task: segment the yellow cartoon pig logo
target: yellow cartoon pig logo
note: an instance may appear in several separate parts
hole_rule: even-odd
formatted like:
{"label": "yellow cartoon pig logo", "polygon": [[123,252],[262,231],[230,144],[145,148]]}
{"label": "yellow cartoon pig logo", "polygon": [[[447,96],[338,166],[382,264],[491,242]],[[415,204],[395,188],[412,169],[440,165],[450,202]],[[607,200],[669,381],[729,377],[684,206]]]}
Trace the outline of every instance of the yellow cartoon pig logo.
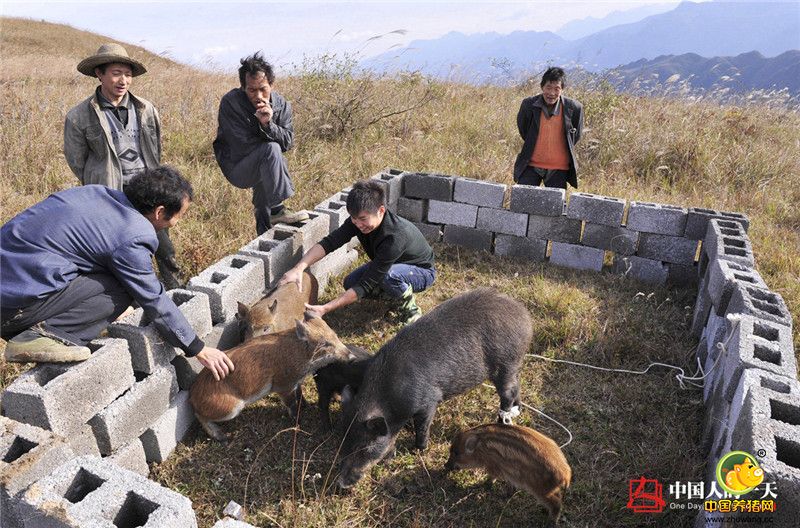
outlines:
{"label": "yellow cartoon pig logo", "polygon": [[719,483],[723,489],[731,494],[736,496],[745,494],[751,491],[764,480],[764,472],[758,465],[755,458],[748,453],[741,451],[734,451],[727,454],[721,458],[717,466],[716,476]]}

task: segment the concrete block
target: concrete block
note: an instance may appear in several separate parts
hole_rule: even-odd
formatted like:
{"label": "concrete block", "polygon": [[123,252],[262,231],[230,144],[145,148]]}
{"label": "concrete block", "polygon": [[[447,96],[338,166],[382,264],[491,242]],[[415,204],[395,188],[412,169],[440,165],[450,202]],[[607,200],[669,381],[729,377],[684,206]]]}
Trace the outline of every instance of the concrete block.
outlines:
{"label": "concrete block", "polygon": [[479,180],[464,178],[456,178],[454,186],[454,194],[453,201],[498,209],[502,208],[507,185],[503,184]]}
{"label": "concrete block", "polygon": [[260,259],[263,263],[265,274],[265,282],[264,289],[268,290],[279,280],[281,276],[299,261],[302,256],[302,244],[296,241],[296,232],[273,229],[269,230],[240,249],[237,254]]}
{"label": "concrete block", "polygon": [[[183,355],[178,355],[173,360],[172,365],[175,370],[177,383],[180,390],[189,390],[197,377],[204,367],[196,357],[187,357]],[[231,322],[236,323],[233,319]]]}
{"label": "concrete block", "polygon": [[546,260],[547,241],[509,235],[499,234],[495,236],[494,255],[526,259],[537,262],[542,262]]}
{"label": "concrete block", "polygon": [[452,201],[455,177],[450,176],[422,173],[405,173],[403,181],[403,196],[411,198],[420,198],[441,201]]}
{"label": "concrete block", "polygon": [[0,417],[0,516],[3,526],[20,526],[21,519],[16,515],[20,496],[31,484],[74,457],[72,449],[64,438],[37,427],[15,421],[4,417]]}
{"label": "concrete block", "polygon": [[174,368],[170,365],[159,368],[134,384],[130,389],[89,421],[95,435],[100,451],[103,455],[108,455],[140,435],[160,416],[168,409],[173,398],[178,391],[178,387]]}
{"label": "concrete block", "polygon": [[237,301],[249,305],[260,299],[265,287],[265,264],[258,258],[239,254],[225,257],[211,266],[189,281],[187,288],[194,291],[199,291],[207,294],[209,299],[212,323],[217,324],[233,318],[237,311]]}
{"label": "concrete block", "polygon": [[324,291],[331,279],[347,271],[358,259],[358,253],[355,249],[350,249],[345,245],[328,254],[322,259],[310,267],[310,271],[316,278],[318,282],[320,292]]}
{"label": "concrete block", "polygon": [[423,222],[427,216],[428,205],[428,201],[424,200],[402,197],[400,197],[397,204],[397,214],[402,217],[413,222]]}
{"label": "concrete block", "polygon": [[713,218],[719,218],[725,220],[730,220],[739,222],[743,227],[746,232],[749,228],[749,220],[747,216],[740,213],[730,212],[723,212],[714,210],[699,208],[688,208],[686,227],[683,237],[701,241],[706,235],[708,221]]}
{"label": "concrete block", "polygon": [[492,232],[484,230],[454,225],[446,225],[444,228],[444,234],[443,239],[446,244],[450,244],[477,250],[481,250],[490,252],[492,248],[493,234]]}
{"label": "concrete block", "polygon": [[26,492],[20,505],[20,512],[26,528],[62,528],[79,526],[83,528],[99,528],[144,526],[149,527],[196,528],[196,519],[189,499],[138,474],[122,468],[106,459],[90,457],[79,457],[61,466],[49,475],[38,480]]}
{"label": "concrete block", "polygon": [[613,263],[613,272],[642,282],[660,285],[666,283],[668,276],[668,271],[667,267],[662,261],[647,259],[635,256],[627,256],[615,255]]}
{"label": "concrete block", "polygon": [[725,344],[726,349],[723,378],[726,384],[725,396],[728,400],[732,398],[744,369],[755,368],[789,378],[796,378],[797,366],[790,328],[782,325],[745,315],[732,316],[733,320],[728,323]]}
{"label": "concrete block", "polygon": [[579,242],[581,234],[581,221],[569,218],[565,216],[540,216],[531,214],[529,218],[527,234],[528,238],[576,244]]}
{"label": "concrete block", "polygon": [[564,214],[565,204],[565,190],[561,189],[541,187],[535,187],[527,185],[512,185],[511,192],[510,210],[515,212],[526,213],[539,216],[560,217]]}
{"label": "concrete block", "polygon": [[92,455],[93,456],[101,456],[93,431],[90,425],[88,423],[82,425],[80,429],[76,432],[71,433],[66,439],[75,455],[76,456]]}
{"label": "concrete block", "polygon": [[597,224],[607,225],[617,227],[621,225],[625,207],[625,200],[616,198],[578,192],[572,192],[567,207],[567,217],[574,219],[581,220]]}
{"label": "concrete block", "polygon": [[732,433],[731,444],[738,449],[754,454],[759,453],[759,465],[764,471],[766,480],[773,482],[778,495],[778,505],[772,526],[796,526],[800,510],[800,400],[795,396],[781,393],[759,386],[752,386]]}
{"label": "concrete block", "polygon": [[726,314],[737,313],[754,316],[767,321],[771,321],[792,328],[792,318],[782,296],[769,290],[750,286],[741,282],[737,282],[727,308]]}
{"label": "concrete block", "polygon": [[141,436],[141,440],[146,456],[147,462],[163,462],[173,452],[177,445],[186,435],[196,420],[193,409],[189,400],[189,391],[184,390],[178,392],[167,411],[150,426]]}
{"label": "concrete block", "polygon": [[641,233],[639,237],[639,242],[636,254],[641,257],[677,264],[690,265],[694,264],[698,242],[681,237],[646,233]]}
{"label": "concrete block", "polygon": [[127,342],[120,339],[100,339],[91,342],[89,346],[93,353],[87,361],[71,364],[41,364],[20,375],[3,393],[3,414],[16,421],[37,426],[67,437],[80,431],[90,419],[128,389],[135,381]]}
{"label": "concrete block", "polygon": [[698,291],[693,311],[693,317],[691,327],[691,335],[698,339],[701,335],[706,325],[710,311],[713,305],[709,294],[705,285],[705,281],[701,279],[698,289]]}
{"label": "concrete block", "polygon": [[308,219],[299,222],[288,224],[277,224],[272,229],[276,232],[292,233],[294,236],[295,249],[299,249],[302,255],[308,251],[323,238],[329,234],[330,226],[328,215],[323,214],[312,211],[304,211],[309,215]]}
{"label": "concrete block", "polygon": [[[700,440],[700,446],[702,451],[707,454],[714,452],[721,448],[720,444],[724,445],[727,440],[727,434],[730,429],[728,420],[730,408],[730,403],[723,396],[723,384],[717,383],[714,387],[712,395],[706,400],[703,424]],[[706,385],[710,381],[706,378]]]}
{"label": "concrete block", "polygon": [[474,205],[451,202],[444,202],[436,200],[429,200],[427,220],[430,223],[438,223],[472,228],[476,227],[478,207]]}
{"label": "concrete block", "polygon": [[508,235],[512,235],[522,237],[526,235],[528,224],[528,215],[523,213],[517,213],[506,210],[481,207],[478,212],[476,228],[482,229]]}
{"label": "concrete block", "polygon": [[[726,319],[716,315],[712,310],[709,314],[708,322],[704,330],[702,337],[707,347],[706,358],[704,368],[707,376],[704,385],[704,399],[706,402],[724,376],[726,356],[723,354],[728,352],[728,348],[725,345],[729,329]],[[721,343],[724,348],[719,348]]]}
{"label": "concrete block", "polygon": [[559,266],[582,270],[602,271],[604,256],[604,250],[577,245],[558,242],[553,242],[551,250],[550,263]]}
{"label": "concrete block", "polygon": [[420,222],[413,222],[416,227],[417,227],[428,242],[431,243],[439,242],[442,240],[444,227],[442,225],[422,223]]}
{"label": "concrete block", "polygon": [[703,242],[699,273],[705,276],[709,263],[717,259],[722,259],[735,262],[743,266],[754,267],[754,259],[751,245],[745,231],[739,223],[725,220],[711,219],[708,223],[707,232]]}
{"label": "concrete block", "polygon": [[[241,343],[241,334],[238,319],[235,318],[218,324],[213,327],[210,333],[203,338],[205,345],[222,350],[227,350]],[[178,357],[186,357],[181,352],[172,363],[174,367]]]}
{"label": "concrete block", "polygon": [[687,209],[676,206],[633,201],[630,205],[627,220],[627,227],[636,231],[675,236],[683,236],[685,231],[687,218]]}
{"label": "concrete block", "polygon": [[697,265],[666,263],[668,270],[667,284],[672,286],[697,288],[699,281]]}
{"label": "concrete block", "polygon": [[334,200],[328,200],[318,205],[314,208],[314,212],[323,214],[329,216],[329,221],[328,232],[330,233],[342,225],[349,216],[345,202]]}
{"label": "concrete block", "polygon": [[735,262],[722,259],[716,259],[709,264],[707,287],[713,304],[719,316],[725,314],[736,284],[740,283],[762,289],[769,289],[760,274],[750,267],[739,264]]}
{"label": "concrete block", "polygon": [[384,189],[386,206],[389,210],[396,213],[398,205],[398,199],[401,197],[403,188],[402,185],[402,181],[404,178],[404,173],[402,172],[394,174],[386,172],[382,172],[375,175],[372,178],[380,184]]}
{"label": "concrete block", "polygon": [[584,226],[583,235],[581,240],[581,244],[588,246],[612,251],[618,255],[634,255],[638,241],[639,233],[630,229],[623,227],[617,227],[587,222]]}
{"label": "concrete block", "polygon": [[149,475],[149,467],[144,447],[141,439],[135,438],[126,445],[119,448],[106,458],[120,467],[146,477]]}

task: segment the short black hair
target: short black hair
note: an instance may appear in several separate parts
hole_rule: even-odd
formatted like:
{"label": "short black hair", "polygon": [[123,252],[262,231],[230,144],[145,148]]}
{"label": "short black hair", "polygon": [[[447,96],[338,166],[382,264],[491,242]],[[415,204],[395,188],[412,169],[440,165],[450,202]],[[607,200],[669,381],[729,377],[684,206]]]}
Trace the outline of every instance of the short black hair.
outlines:
{"label": "short black hair", "polygon": [[173,167],[166,165],[162,165],[155,168],[149,169],[133,177],[125,187],[124,192],[128,199],[137,211],[144,215],[151,213],[159,206],[164,206],[167,220],[181,210],[184,198],[193,201],[193,190],[191,184]]}
{"label": "short black hair", "polygon": [[565,71],[559,67],[549,67],[544,73],[541,80],[540,87],[542,87],[549,82],[560,82],[562,89],[566,87],[567,79]]}
{"label": "short black hair", "polygon": [[246,79],[246,75],[257,76],[260,71],[266,76],[267,81],[271,86],[274,82],[275,76],[272,65],[265,60],[261,52],[257,52],[252,55],[244,58],[240,60],[241,67],[238,70],[241,88],[245,87]]}
{"label": "short black hair", "polygon": [[375,180],[360,180],[353,185],[347,197],[346,207],[348,212],[352,217],[364,211],[373,214],[377,213],[380,207],[385,205],[385,193],[383,187]]}

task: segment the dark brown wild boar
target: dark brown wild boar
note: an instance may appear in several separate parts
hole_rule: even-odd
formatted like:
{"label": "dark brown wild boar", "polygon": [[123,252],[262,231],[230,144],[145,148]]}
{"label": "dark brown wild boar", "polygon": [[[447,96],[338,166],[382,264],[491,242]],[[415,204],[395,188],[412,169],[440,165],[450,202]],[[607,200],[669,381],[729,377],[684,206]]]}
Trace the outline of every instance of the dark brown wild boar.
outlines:
{"label": "dark brown wild boar", "polygon": [[337,360],[317,371],[314,376],[318,397],[318,405],[321,417],[322,429],[327,432],[331,429],[330,410],[330,402],[336,394],[341,394],[345,388],[349,387],[351,393],[356,394],[363,380],[364,373],[373,357],[371,353],[361,347],[347,345],[355,359],[349,360]]}
{"label": "dark brown wild boar", "polygon": [[529,493],[547,508],[551,522],[556,523],[560,516],[564,494],[571,482],[571,469],[562,451],[552,439],[531,428],[516,425],[486,424],[458,433],[451,443],[450,456],[445,467],[448,471],[456,469],[478,468],[485,469],[492,478],[504,480],[513,486]]}
{"label": "dark brown wild boar", "polygon": [[209,370],[203,369],[190,389],[190,401],[197,417],[206,432],[214,439],[224,442],[225,436],[215,422],[227,421],[236,417],[246,405],[274,392],[278,394],[294,419],[297,415],[297,408],[302,398],[300,384],[304,377],[336,359],[347,359],[353,356],[333,331],[321,318],[308,318],[304,321],[297,319],[295,329],[257,337],[226,352],[236,369],[220,381],[215,381]]}
{"label": "dark brown wild boar", "polygon": [[305,304],[316,304],[318,300],[318,283],[316,278],[310,273],[306,271],[303,276],[302,291],[298,291],[297,285],[293,283],[286,284],[272,289],[266,296],[249,307],[238,302],[238,311],[239,331],[242,342],[269,333],[275,333],[294,328],[296,320],[302,318],[305,311]]}

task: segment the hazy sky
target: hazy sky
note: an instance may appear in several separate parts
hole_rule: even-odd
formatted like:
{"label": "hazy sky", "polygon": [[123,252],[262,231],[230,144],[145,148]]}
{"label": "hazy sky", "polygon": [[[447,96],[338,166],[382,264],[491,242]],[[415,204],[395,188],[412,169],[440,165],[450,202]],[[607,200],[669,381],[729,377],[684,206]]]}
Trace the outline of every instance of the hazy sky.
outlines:
{"label": "hazy sky", "polygon": [[[451,31],[470,33],[490,32],[507,33],[517,30],[556,30],[569,21],[589,17],[600,18],[614,11],[627,10],[650,4],[678,4],[670,0],[562,1],[511,1],[456,2],[439,0],[423,2],[382,1],[248,2],[204,2],[175,0],[152,2],[109,0],[102,2],[25,2],[0,0],[0,14],[64,23],[142,46],[156,53],[164,53],[179,61],[201,66],[208,65],[229,69],[238,64],[238,58],[260,49],[275,63],[285,66],[300,62],[305,54],[315,56],[325,52],[356,53],[364,57],[405,45],[413,40],[434,38]],[[404,34],[390,32],[403,29]],[[382,35],[380,39],[367,40]]]}

